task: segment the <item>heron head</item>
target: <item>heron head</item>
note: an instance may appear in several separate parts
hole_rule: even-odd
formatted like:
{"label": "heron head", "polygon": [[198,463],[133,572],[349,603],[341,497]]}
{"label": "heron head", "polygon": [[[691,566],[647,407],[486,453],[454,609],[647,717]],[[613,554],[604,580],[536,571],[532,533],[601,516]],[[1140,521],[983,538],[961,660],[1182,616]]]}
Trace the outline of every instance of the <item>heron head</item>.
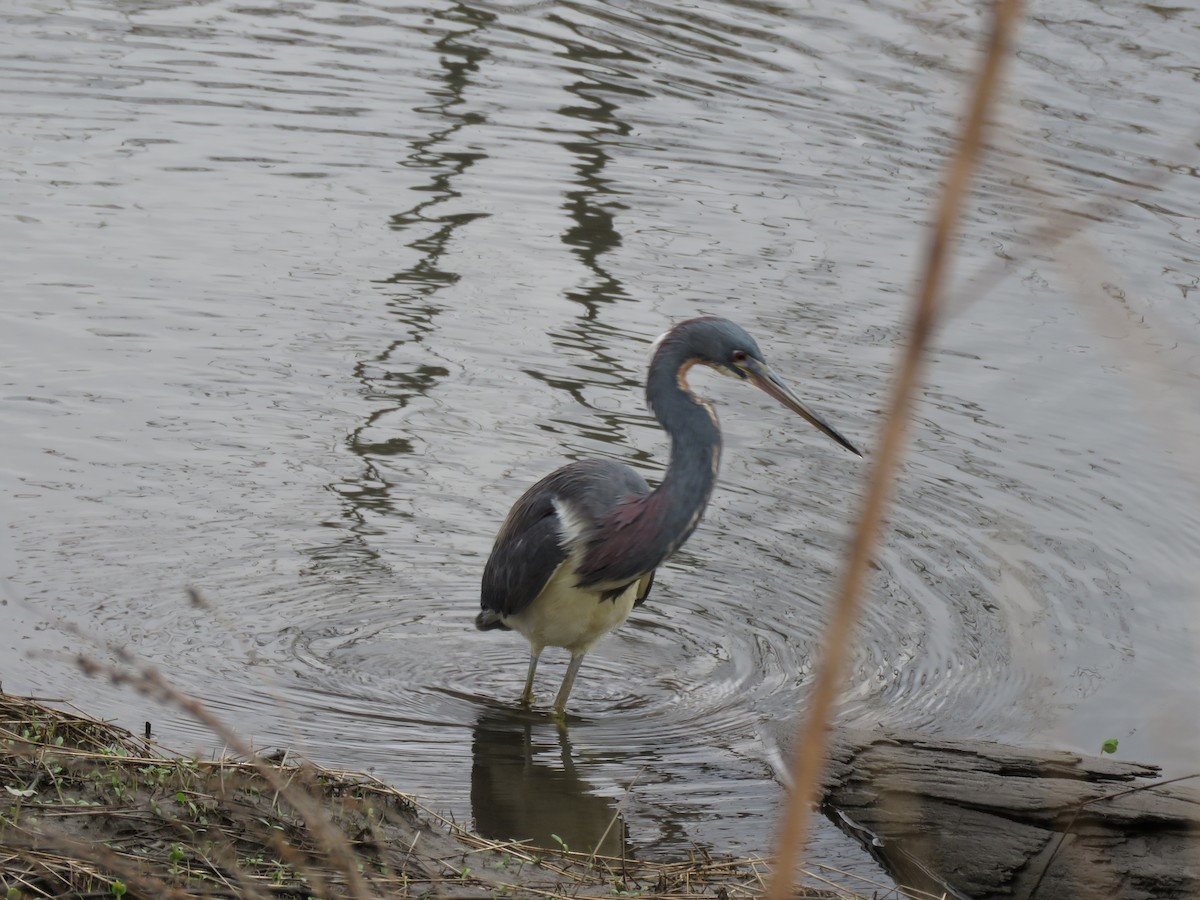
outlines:
{"label": "heron head", "polygon": [[702,317],[679,323],[655,342],[657,352],[662,344],[678,342],[684,358],[689,362],[705,365],[723,374],[751,383],[800,416],[843,447],[861,457],[861,452],[849,441],[808,407],[768,366],[756,341],[742,328],[729,320],[717,317]]}

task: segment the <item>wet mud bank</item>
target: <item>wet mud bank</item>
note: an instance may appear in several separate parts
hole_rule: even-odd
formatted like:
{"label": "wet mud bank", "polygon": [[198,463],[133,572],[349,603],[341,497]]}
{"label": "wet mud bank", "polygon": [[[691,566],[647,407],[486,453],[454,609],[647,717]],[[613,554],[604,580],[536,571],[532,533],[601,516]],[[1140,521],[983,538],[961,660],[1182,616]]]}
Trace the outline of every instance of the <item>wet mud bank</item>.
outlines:
{"label": "wet mud bank", "polygon": [[[42,702],[0,693],[0,838],[0,887],[6,897],[284,898],[525,897],[747,897],[761,895],[764,861],[720,859],[699,852],[676,863],[651,864],[631,859],[541,850],[520,842],[502,842],[481,838],[384,783],[362,774],[336,771],[293,760],[285,752],[251,759],[198,759],[178,756],[125,730]],[[805,889],[798,897],[850,899],[850,892]]]}

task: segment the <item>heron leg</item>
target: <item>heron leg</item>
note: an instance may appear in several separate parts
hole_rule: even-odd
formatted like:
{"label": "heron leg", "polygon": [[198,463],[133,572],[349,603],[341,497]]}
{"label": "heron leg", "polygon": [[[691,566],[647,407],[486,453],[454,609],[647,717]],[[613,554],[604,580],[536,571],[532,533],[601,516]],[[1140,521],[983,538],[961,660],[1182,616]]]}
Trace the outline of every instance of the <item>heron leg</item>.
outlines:
{"label": "heron leg", "polygon": [[582,664],[585,653],[573,653],[554,704],[554,709],[560,714],[565,713],[565,706],[576,676]]}
{"label": "heron leg", "polygon": [[528,672],[524,690],[519,701],[524,705],[531,705],[534,699],[533,688],[534,678],[541,651],[541,648],[532,645]]}

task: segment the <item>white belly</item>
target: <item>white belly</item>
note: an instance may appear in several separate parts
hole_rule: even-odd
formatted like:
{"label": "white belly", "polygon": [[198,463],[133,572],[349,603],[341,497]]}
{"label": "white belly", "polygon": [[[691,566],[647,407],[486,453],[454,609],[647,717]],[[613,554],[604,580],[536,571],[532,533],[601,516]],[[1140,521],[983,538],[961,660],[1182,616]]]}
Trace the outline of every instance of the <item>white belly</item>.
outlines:
{"label": "white belly", "polygon": [[505,624],[522,634],[538,652],[545,646],[564,647],[573,654],[586,653],[603,635],[617,627],[628,618],[636,598],[639,583],[635,582],[614,599],[602,599],[599,592],[574,586],[571,560],[561,566],[531,605],[519,613],[505,617]]}

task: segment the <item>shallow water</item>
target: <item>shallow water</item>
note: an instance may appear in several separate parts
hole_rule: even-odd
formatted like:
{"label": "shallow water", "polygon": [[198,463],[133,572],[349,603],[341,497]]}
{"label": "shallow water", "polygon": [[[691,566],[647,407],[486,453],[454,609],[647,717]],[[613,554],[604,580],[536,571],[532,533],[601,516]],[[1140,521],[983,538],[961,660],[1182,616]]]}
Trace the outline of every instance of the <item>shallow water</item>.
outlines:
{"label": "shallow water", "polygon": [[[524,487],[568,458],[611,455],[659,478],[667,446],[640,398],[647,345],[673,321],[702,312],[728,315],[757,335],[773,367],[849,438],[869,448],[880,423],[923,233],[983,22],[974,7],[900,4],[621,3],[434,4],[34,1],[1,16],[7,275],[0,289],[0,476],[3,480],[4,688],[69,699],[186,750],[220,747],[220,741],[174,711],[77,673],[71,657],[81,644],[126,644],[260,746],[294,745],[318,760],[372,772],[497,835],[566,834],[577,848],[595,844],[620,808],[625,833],[604,836],[648,857],[699,845],[733,853],[765,851],[776,819],[778,738],[802,703],[867,467],[797,420],[723,378],[696,381],[718,403],[727,440],[720,483],[700,531],[660,573],[652,599],[589,657],[573,693],[569,734],[515,708],[527,661],[520,638],[472,630],[480,572],[499,522]],[[989,164],[964,226],[953,317],[939,337],[878,566],[843,713],[848,721],[1092,750],[1118,736],[1121,755],[1184,768],[1200,742],[1197,666],[1199,229],[1193,10],[1070,2],[1030,12]],[[1100,199],[1084,241],[1054,248],[1030,235],[1046,213]],[[815,837],[817,855],[854,866],[855,853],[830,827]],[[549,698],[566,661],[547,652],[538,687]],[[974,276],[998,264],[1007,278],[984,291]],[[212,608],[188,606],[186,585],[201,589]]]}

